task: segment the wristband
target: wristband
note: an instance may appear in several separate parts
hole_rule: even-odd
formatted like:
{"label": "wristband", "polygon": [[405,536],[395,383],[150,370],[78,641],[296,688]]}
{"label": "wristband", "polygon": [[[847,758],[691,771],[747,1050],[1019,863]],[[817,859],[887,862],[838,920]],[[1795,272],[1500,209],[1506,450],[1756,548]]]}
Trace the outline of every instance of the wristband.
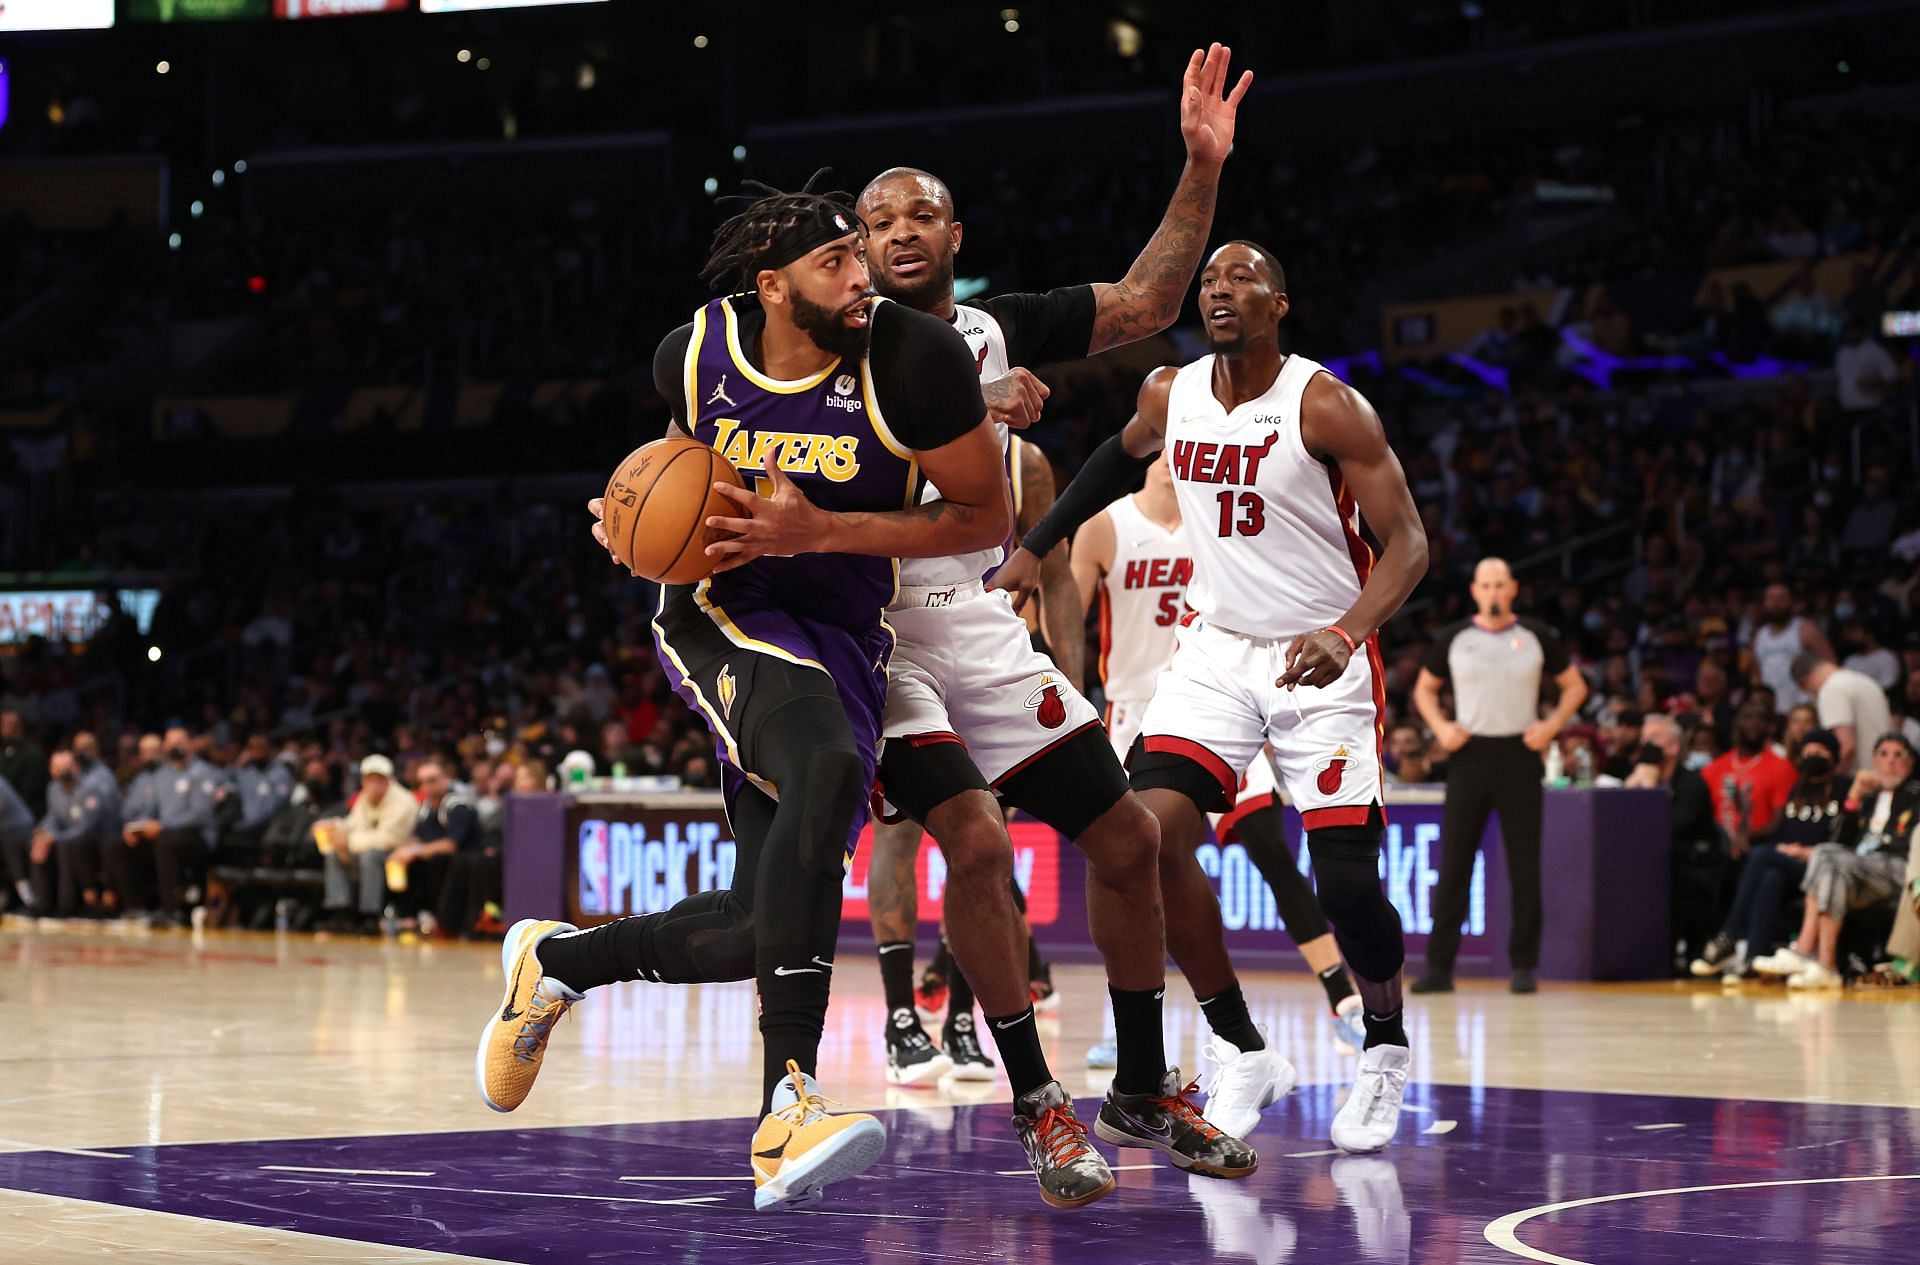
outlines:
{"label": "wristband", "polygon": [[1330,625],[1323,631],[1330,631],[1339,636],[1347,645],[1350,653],[1357,653],[1358,648],[1354,638],[1338,625]]}

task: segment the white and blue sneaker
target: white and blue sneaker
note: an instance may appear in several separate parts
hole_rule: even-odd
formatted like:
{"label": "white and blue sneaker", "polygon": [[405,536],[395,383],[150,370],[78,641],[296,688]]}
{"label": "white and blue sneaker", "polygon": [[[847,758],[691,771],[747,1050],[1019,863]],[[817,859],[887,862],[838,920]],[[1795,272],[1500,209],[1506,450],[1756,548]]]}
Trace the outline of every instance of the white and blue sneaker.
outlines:
{"label": "white and blue sneaker", "polygon": [[1086,1055],[1086,1064],[1090,1069],[1111,1070],[1117,1067],[1117,1040],[1108,1038],[1089,1048]]}
{"label": "white and blue sneaker", "polygon": [[1363,1018],[1363,1004],[1358,994],[1350,994],[1338,1004],[1332,1018],[1334,1027],[1336,1050],[1345,1055],[1356,1055],[1365,1047],[1366,1033]]}
{"label": "white and blue sneaker", "polygon": [[776,1088],[771,1101],[772,1111],[762,1120],[751,1144],[751,1164],[756,1183],[755,1211],[795,1209],[819,1202],[827,1186],[863,1172],[877,1160],[885,1147],[886,1129],[877,1119],[864,1113],[830,1114],[815,1080],[790,1060],[787,1065],[788,1078]]}

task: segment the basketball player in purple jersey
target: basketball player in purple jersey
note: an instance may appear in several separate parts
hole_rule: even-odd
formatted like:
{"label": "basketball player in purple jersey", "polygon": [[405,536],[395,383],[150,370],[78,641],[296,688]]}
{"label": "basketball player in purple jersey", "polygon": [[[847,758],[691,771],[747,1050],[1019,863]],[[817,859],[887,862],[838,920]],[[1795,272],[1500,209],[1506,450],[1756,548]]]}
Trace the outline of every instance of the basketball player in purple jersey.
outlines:
{"label": "basketball player in purple jersey", "polygon": [[[589,989],[625,980],[679,983],[756,979],[764,1050],[762,1122],[750,1148],[758,1209],[813,1203],[827,1184],[862,1171],[879,1155],[885,1131],[870,1115],[829,1115],[813,1078],[832,978],[845,863],[864,820],[874,772],[893,635],[881,617],[895,590],[897,559],[987,548],[1007,538],[1012,517],[999,449],[964,341],[941,320],[873,298],[848,201],[810,191],[768,192],[718,231],[705,278],[728,291],[664,340],[655,356],[655,379],[679,430],[718,450],[758,487],[734,497],[738,516],[708,519],[731,536],[707,548],[718,564],[711,579],[663,589],[653,630],[673,686],[708,720],[726,767],[724,791],[738,846],[733,888],[694,895],[666,912],[627,918],[582,933],[563,922],[527,920],[510,929],[503,951],[509,992],[480,1041],[477,1074],[484,1099],[497,1110],[513,1110],[530,1090],[554,1023]],[[943,498],[919,504],[920,477],[938,478]]]}

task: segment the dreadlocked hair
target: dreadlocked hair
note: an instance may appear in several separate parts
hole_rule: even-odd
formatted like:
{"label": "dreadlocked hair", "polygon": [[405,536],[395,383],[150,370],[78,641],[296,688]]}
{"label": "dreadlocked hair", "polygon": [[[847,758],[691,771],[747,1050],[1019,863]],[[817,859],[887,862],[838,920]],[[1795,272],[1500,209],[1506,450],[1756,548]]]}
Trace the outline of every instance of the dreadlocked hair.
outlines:
{"label": "dreadlocked hair", "polygon": [[844,211],[852,221],[853,199],[846,191],[817,192],[815,186],[830,174],[831,168],[819,168],[798,192],[784,191],[756,180],[745,180],[742,185],[759,196],[735,195],[723,200],[748,202],[745,208],[715,229],[710,255],[700,274],[711,289],[751,290],[764,260],[780,237],[825,214]]}

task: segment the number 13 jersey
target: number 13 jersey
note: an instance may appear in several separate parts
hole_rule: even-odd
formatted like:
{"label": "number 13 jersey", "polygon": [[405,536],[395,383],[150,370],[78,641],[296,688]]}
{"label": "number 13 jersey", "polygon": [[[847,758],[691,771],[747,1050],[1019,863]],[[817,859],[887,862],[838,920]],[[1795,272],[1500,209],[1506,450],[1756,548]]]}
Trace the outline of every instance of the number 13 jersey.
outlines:
{"label": "number 13 jersey", "polygon": [[1212,392],[1213,355],[1180,368],[1170,389],[1165,442],[1194,570],[1186,601],[1203,621],[1253,637],[1289,637],[1337,623],[1358,599],[1374,557],[1359,533],[1356,503],[1337,470],[1308,453],[1301,434],[1301,403],[1308,384],[1324,366],[1301,355],[1288,356],[1270,390],[1228,412]]}

